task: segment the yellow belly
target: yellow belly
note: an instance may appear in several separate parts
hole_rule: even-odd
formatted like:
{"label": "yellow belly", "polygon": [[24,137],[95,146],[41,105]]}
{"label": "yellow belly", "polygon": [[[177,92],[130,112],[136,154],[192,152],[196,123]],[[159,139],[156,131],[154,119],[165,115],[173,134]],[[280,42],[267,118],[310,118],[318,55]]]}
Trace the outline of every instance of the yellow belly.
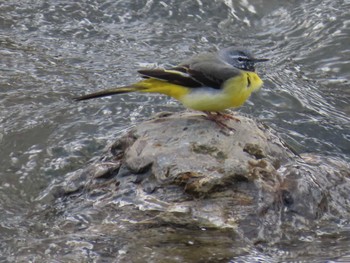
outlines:
{"label": "yellow belly", "polygon": [[242,71],[241,75],[234,78],[226,81],[221,89],[202,88],[194,89],[179,100],[187,107],[195,110],[206,111],[222,111],[229,108],[235,108],[241,106],[250,96],[252,92],[258,89],[262,86],[263,82],[256,73],[252,72],[248,72]]}

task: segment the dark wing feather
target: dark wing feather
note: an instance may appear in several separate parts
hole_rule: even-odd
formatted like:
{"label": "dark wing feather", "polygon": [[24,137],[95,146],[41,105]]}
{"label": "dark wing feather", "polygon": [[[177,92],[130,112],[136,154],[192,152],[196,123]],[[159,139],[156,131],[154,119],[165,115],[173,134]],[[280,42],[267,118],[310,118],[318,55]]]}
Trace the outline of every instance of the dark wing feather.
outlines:
{"label": "dark wing feather", "polygon": [[203,84],[203,86],[211,87],[217,89],[222,88],[223,84],[229,79],[237,76],[241,74],[239,69],[233,67],[225,64],[205,63],[204,62],[197,65],[193,65],[189,70],[189,74],[195,79],[199,82]]}
{"label": "dark wing feather", "polygon": [[182,67],[180,72],[179,68],[178,68],[174,68],[169,70],[163,69],[151,69],[139,70],[138,72],[145,78],[154,78],[167,81],[171,83],[187,87],[198,87],[202,86],[202,84],[183,71]]}
{"label": "dark wing feather", "polygon": [[170,69],[147,69],[138,71],[143,77],[150,78],[155,78],[167,81],[175,84],[193,88],[200,87],[211,87],[216,89],[220,89],[225,81],[233,77],[240,75],[240,70],[226,63],[213,54],[204,54],[198,55],[190,60]]}
{"label": "dark wing feather", "polygon": [[[215,54],[211,53],[207,53],[205,54],[200,54],[194,57],[188,61],[184,63],[189,65],[188,73],[195,79],[203,84],[203,86],[211,87],[217,89],[222,88],[223,84],[229,79],[240,75],[241,74],[240,70],[227,63]],[[179,65],[181,68],[182,64]]]}

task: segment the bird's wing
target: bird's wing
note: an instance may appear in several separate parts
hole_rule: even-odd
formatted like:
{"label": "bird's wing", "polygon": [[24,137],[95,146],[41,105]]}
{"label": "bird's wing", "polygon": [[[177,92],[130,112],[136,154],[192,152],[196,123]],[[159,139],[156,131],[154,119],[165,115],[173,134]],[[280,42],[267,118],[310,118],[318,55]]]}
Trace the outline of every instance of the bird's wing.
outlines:
{"label": "bird's wing", "polygon": [[176,68],[166,69],[149,69],[139,70],[138,72],[145,78],[154,78],[167,81],[171,83],[187,87],[199,87],[203,85],[199,82],[188,73],[186,68],[184,67],[174,67]]}
{"label": "bird's wing", "polygon": [[233,77],[240,75],[240,69],[235,68],[219,59],[215,56],[211,54],[206,54],[202,55],[199,55],[171,69],[147,69],[138,71],[143,77],[150,78],[155,78],[167,81],[171,83],[187,87],[195,88],[200,87],[211,87],[216,89],[220,89],[225,81]]}

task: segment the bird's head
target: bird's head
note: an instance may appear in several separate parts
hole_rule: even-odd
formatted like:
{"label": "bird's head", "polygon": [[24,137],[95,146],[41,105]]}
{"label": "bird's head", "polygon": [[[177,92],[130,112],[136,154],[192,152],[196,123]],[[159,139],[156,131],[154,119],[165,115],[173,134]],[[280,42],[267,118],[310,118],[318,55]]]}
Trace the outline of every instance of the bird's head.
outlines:
{"label": "bird's head", "polygon": [[226,62],[236,68],[248,71],[250,71],[254,72],[255,70],[255,63],[268,61],[268,59],[259,59],[254,57],[249,51],[243,50],[238,50],[233,47],[229,47],[224,49],[223,49],[218,52],[219,56]]}

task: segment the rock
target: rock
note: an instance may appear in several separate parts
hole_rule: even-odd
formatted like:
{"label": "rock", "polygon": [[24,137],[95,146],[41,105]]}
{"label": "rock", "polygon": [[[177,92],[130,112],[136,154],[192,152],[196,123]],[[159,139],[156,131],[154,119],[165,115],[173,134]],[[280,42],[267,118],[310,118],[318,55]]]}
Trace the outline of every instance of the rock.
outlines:
{"label": "rock", "polygon": [[[139,124],[117,140],[111,147],[110,153],[103,157],[101,162],[92,164],[83,171],[77,172],[68,179],[62,190],[76,209],[75,201],[79,193],[84,195],[84,201],[76,202],[91,202],[94,208],[105,210],[112,205],[115,209],[115,222],[127,229],[142,228],[138,234],[138,240],[131,247],[135,248],[157,229],[163,226],[175,226],[182,229],[212,229],[216,231],[228,231],[232,238],[237,235],[239,240],[260,247],[266,244],[277,244],[285,239],[299,238],[296,234],[304,227],[312,229],[323,218],[336,218],[350,216],[350,207],[348,199],[350,188],[349,164],[330,159],[307,155],[298,156],[269,128],[246,117],[239,115],[240,123],[228,119],[227,124],[236,130],[232,132],[224,130],[201,115],[187,112],[178,114],[164,114]],[[329,169],[327,162],[332,164],[335,169]],[[99,231],[109,233],[105,230],[101,227]]]}
{"label": "rock", "polygon": [[[184,224],[195,223],[199,226],[216,227],[237,227],[237,223],[243,219],[241,214],[231,213],[232,205],[239,206],[239,210],[245,208],[253,209],[257,217],[272,203],[274,203],[281,184],[281,177],[277,171],[282,164],[292,160],[295,156],[270,129],[244,116],[239,116],[240,122],[230,120],[227,124],[236,129],[233,133],[218,127],[214,122],[207,120],[202,114],[182,113],[159,116],[138,125],[115,142],[111,148],[111,154],[105,162],[92,165],[85,173],[88,177],[83,186],[84,190],[103,193],[108,185],[108,192],[112,184],[114,199],[134,205],[143,210],[148,209],[162,211],[157,216],[159,220],[170,222],[175,220],[174,215]],[[76,184],[79,190],[82,185]],[[187,220],[183,219],[187,213]]]}

